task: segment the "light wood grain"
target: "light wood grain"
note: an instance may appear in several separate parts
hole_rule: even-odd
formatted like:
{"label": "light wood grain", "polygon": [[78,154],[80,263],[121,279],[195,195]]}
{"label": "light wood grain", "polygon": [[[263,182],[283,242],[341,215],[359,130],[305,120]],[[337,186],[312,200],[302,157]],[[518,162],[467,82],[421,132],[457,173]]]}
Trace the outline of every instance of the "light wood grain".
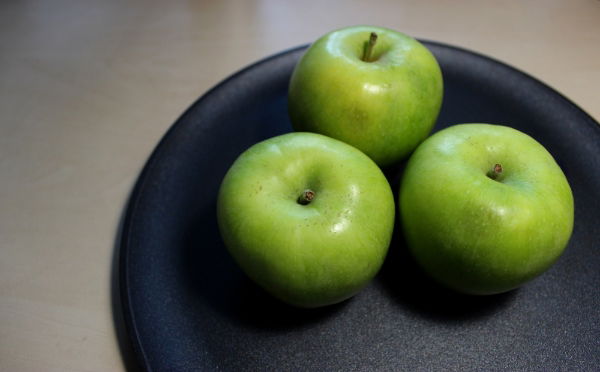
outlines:
{"label": "light wood grain", "polygon": [[[600,2],[596,0],[400,1],[78,1],[74,0],[32,1],[0,1],[0,371],[107,371],[125,368],[116,335],[111,300],[111,270],[118,225],[127,197],[147,157],[166,130],[193,101],[220,80],[248,64],[273,53],[312,41],[331,29],[356,24],[374,24],[394,28],[420,38],[441,41],[481,52],[517,67],[557,89],[597,119],[600,115]],[[124,349],[125,360],[131,359],[131,350]]]}

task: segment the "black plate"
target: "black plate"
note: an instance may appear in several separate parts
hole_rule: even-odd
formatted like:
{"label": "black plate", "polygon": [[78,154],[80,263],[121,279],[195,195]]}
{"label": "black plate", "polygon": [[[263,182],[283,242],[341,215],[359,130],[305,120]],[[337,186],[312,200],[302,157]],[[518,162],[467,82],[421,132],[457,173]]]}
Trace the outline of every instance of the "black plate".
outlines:
{"label": "black plate", "polygon": [[[600,126],[589,116],[554,90],[525,74],[496,61],[468,51],[436,43],[425,42],[442,66],[446,94],[436,130],[461,122],[486,122],[510,125],[533,136],[553,154],[567,176],[574,192],[576,208],[574,233],[565,253],[551,270],[520,289],[501,295],[482,297],[460,296],[444,290],[426,280],[406,255],[401,236],[395,236],[383,270],[365,290],[348,302],[316,310],[297,310],[277,302],[251,283],[228,256],[218,233],[215,215],[216,194],[223,176],[236,157],[255,142],[292,130],[287,116],[286,97],[289,76],[304,47],[285,52],[259,62],[230,77],[194,103],[165,135],[143,170],[128,204],[122,235],[120,265],[121,293],[127,327],[140,363],[148,370],[429,370],[592,370],[600,367],[600,255],[598,240],[600,221]],[[395,184],[402,167],[386,171]]]}

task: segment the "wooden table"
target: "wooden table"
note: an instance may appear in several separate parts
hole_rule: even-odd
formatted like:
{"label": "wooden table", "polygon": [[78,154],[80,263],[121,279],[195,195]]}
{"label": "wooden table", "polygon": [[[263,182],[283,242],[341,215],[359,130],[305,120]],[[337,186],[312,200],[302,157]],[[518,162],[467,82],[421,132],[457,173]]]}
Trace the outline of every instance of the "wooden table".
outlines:
{"label": "wooden table", "polygon": [[115,249],[119,223],[129,193],[153,147],[182,111],[216,83],[246,65],[275,52],[312,41],[329,30],[353,24],[374,24],[398,29],[416,37],[449,43],[471,49],[511,64],[554,87],[596,118],[600,120],[600,0],[398,1],[144,1],[8,0],[0,4],[0,371],[114,371],[132,365],[133,355],[123,335],[119,304],[115,300]]}

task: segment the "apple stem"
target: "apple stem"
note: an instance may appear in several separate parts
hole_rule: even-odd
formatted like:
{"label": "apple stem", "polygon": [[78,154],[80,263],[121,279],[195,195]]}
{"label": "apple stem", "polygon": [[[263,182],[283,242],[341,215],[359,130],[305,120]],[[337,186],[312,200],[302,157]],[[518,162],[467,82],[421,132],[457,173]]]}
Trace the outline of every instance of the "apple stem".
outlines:
{"label": "apple stem", "polygon": [[306,205],[310,203],[314,198],[315,196],[315,192],[309,189],[305,189],[307,190],[304,190],[297,200],[298,203],[302,205]]}
{"label": "apple stem", "polygon": [[378,37],[376,33],[375,32],[371,32],[370,36],[365,48],[364,53],[362,60],[365,62],[370,62],[371,57],[373,49],[376,43]]}
{"label": "apple stem", "polygon": [[487,176],[492,179],[495,180],[502,174],[503,170],[501,164],[495,164],[492,168],[492,169],[487,172]]}

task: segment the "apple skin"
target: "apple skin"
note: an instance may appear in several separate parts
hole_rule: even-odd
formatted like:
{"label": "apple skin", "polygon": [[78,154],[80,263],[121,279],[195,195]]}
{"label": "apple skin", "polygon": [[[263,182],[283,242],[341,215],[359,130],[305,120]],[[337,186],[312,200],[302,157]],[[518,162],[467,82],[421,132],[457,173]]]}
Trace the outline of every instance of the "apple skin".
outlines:
{"label": "apple skin", "polygon": [[[318,134],[297,132],[274,137],[254,145],[239,156],[227,173],[220,187],[217,206],[218,222],[222,238],[231,255],[246,274],[258,284],[273,295],[286,303],[300,307],[319,307],[343,301],[360,291],[378,272],[386,256],[393,231],[395,212],[394,196],[388,181],[375,163],[360,151],[340,141]],[[298,204],[298,198],[307,188],[315,192],[315,198],[307,205]]]}
{"label": "apple skin", "polygon": [[[368,155],[380,166],[388,166],[408,156],[430,133],[439,113],[443,94],[443,83],[441,71],[435,57],[421,43],[402,33],[385,28],[369,26],[357,26],[338,30],[327,34],[312,44],[296,66],[291,77],[288,95],[289,114],[295,130],[320,133],[340,140],[356,147]],[[362,61],[363,51],[371,32],[376,32],[378,37],[373,50],[373,62]]]}
{"label": "apple skin", "polygon": [[[409,159],[401,182],[399,198],[399,211],[406,241],[412,254],[420,266],[438,282],[459,292],[481,295],[505,292],[520,286],[544,272],[557,260],[566,247],[572,233],[574,218],[574,201],[567,179],[551,155],[543,146],[527,135],[509,127],[487,124],[462,124],[447,128],[435,134],[422,143]],[[499,163],[504,170],[496,180],[488,177],[486,172]]]}

